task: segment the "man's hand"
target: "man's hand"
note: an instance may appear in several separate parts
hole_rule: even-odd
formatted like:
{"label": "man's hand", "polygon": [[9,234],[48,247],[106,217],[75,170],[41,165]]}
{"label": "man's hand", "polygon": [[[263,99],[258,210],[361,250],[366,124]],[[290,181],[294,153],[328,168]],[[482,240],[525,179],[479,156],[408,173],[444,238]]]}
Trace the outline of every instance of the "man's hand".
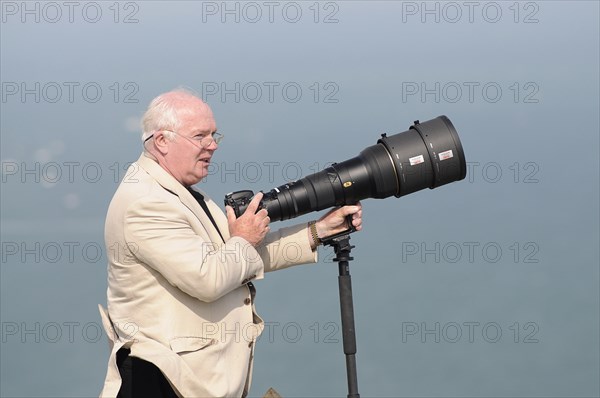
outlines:
{"label": "man's hand", "polygon": [[226,211],[230,235],[242,237],[255,247],[259,245],[270,230],[269,225],[270,220],[266,208],[256,212],[263,196],[263,192],[259,192],[254,197],[243,214],[237,219],[235,213],[232,207],[226,205]]}
{"label": "man's hand", "polygon": [[347,221],[347,216],[352,215],[352,224],[359,232],[362,228],[362,206],[359,201],[356,205],[349,205],[331,210],[318,220],[316,223],[317,234],[320,239],[323,239],[346,230],[350,227]]}

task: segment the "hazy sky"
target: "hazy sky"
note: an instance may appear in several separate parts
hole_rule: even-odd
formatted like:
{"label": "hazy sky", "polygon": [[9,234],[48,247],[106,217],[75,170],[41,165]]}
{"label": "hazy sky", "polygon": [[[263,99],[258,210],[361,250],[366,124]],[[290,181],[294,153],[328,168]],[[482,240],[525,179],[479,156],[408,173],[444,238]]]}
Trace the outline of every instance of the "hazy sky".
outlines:
{"label": "hazy sky", "polygon": [[[226,192],[242,189],[267,190],[354,156],[377,141],[379,134],[403,132],[415,121],[448,115],[460,135],[469,167],[466,180],[401,198],[363,201],[365,230],[353,235],[353,281],[358,350],[359,390],[363,396],[484,397],[595,396],[600,395],[599,158],[599,3],[594,1],[508,1],[484,2],[336,1],[257,2],[167,1],[28,2],[2,1],[1,6],[1,305],[0,396],[98,396],[105,375],[108,350],[96,305],[106,301],[106,260],[102,229],[107,206],[129,163],[136,160],[141,150],[139,120],[151,98],[181,85],[193,89],[211,105],[225,138],[213,159],[210,176],[198,185],[220,204]],[[271,274],[258,283],[257,307],[268,326],[257,347],[252,396],[260,396],[272,385],[285,397],[335,397],[347,394],[339,315],[336,268],[329,248],[320,248],[320,263]],[[292,222],[305,222],[318,216],[312,213]]]}

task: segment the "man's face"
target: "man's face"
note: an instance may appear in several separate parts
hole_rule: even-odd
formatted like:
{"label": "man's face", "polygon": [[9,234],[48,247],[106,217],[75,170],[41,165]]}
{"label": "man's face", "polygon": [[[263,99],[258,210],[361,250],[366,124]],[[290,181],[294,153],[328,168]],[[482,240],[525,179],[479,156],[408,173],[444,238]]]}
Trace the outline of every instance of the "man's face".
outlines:
{"label": "man's face", "polygon": [[216,129],[216,124],[211,109],[204,103],[199,100],[194,100],[179,113],[181,125],[172,141],[168,142],[169,149],[164,158],[164,167],[180,182],[187,187],[195,184],[208,175],[208,168],[212,155],[218,147],[215,141],[208,138]]}

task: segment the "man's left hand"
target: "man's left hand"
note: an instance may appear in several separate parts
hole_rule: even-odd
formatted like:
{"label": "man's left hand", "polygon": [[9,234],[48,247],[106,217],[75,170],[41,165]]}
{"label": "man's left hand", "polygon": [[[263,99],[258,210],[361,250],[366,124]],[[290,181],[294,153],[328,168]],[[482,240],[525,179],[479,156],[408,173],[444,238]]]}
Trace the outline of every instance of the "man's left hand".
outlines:
{"label": "man's left hand", "polygon": [[346,217],[351,215],[352,220],[352,224],[359,232],[362,228],[362,206],[359,201],[356,205],[349,205],[334,209],[327,213],[316,222],[317,233],[319,238],[323,239],[346,230],[350,228]]}

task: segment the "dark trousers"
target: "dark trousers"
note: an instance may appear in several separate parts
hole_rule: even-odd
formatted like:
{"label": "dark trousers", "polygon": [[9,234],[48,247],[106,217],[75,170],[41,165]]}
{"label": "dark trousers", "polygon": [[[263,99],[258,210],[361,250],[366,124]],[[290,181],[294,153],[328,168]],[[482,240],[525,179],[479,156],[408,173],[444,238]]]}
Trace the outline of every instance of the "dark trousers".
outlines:
{"label": "dark trousers", "polygon": [[136,357],[129,356],[130,350],[123,348],[117,352],[117,363],[122,380],[122,384],[119,392],[116,398],[177,398],[176,394],[165,377],[159,369],[152,363]]}

